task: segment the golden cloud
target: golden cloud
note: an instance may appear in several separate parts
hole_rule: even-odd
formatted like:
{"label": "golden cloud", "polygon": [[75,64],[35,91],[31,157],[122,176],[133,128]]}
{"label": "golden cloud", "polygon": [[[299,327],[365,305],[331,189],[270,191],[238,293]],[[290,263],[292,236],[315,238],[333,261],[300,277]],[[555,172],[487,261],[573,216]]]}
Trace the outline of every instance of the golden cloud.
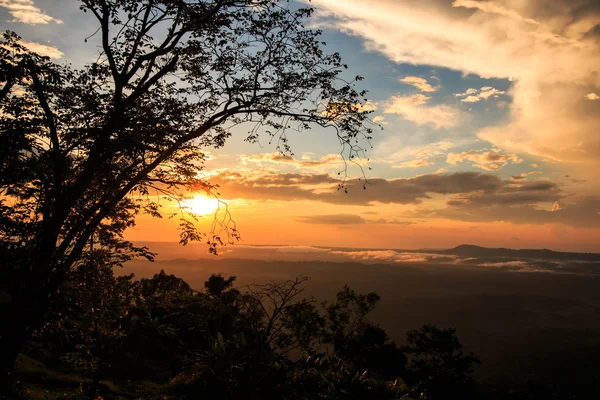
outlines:
{"label": "golden cloud", "polygon": [[242,156],[242,162],[252,162],[257,163],[268,162],[292,165],[298,167],[307,168],[311,168],[325,166],[339,166],[343,161],[339,154],[329,154],[317,160],[312,160],[307,157],[303,157],[302,159],[295,159],[293,156],[284,154],[277,152],[272,153],[262,153],[249,156]]}
{"label": "golden cloud", "polygon": [[394,168],[415,168],[432,165],[435,163],[435,160],[417,159],[416,160],[412,160],[403,162],[392,166]]}
{"label": "golden cloud", "polygon": [[[600,137],[596,134],[600,121],[600,114],[585,105],[585,96],[593,88],[600,88],[600,43],[594,30],[598,23],[598,15],[584,10],[594,6],[595,0],[570,1],[556,0],[552,2],[499,0],[495,1],[455,1],[453,6],[437,2],[414,2],[390,0],[313,0],[314,4],[320,8],[322,17],[342,31],[363,38],[365,47],[369,50],[378,52],[399,63],[440,66],[489,78],[504,78],[513,80],[508,122],[498,126],[482,129],[478,134],[479,138],[512,152],[525,152],[556,161],[593,164],[596,168],[600,163]],[[400,111],[407,109],[406,115],[421,125],[435,118],[422,118],[415,100],[399,99],[398,104]],[[458,7],[474,10],[471,14],[451,12]],[[594,168],[584,167],[588,174]]]}
{"label": "golden cloud", "polygon": [[493,171],[501,169],[510,163],[517,164],[521,163],[523,160],[515,154],[504,154],[498,148],[490,150],[472,150],[467,152],[455,153],[449,153],[447,156],[446,162],[452,165],[456,165],[463,162],[470,162],[474,167],[489,171]]}
{"label": "golden cloud", "polygon": [[416,123],[418,125],[429,125],[436,129],[457,127],[460,121],[461,114],[460,110],[454,107],[446,105],[427,105],[431,97],[421,94],[417,94],[409,96],[393,96],[387,104],[384,110],[384,114],[394,114],[402,116],[406,120]]}
{"label": "golden cloud", "polygon": [[64,21],[52,17],[43,12],[40,8],[36,7],[33,0],[0,0],[0,7],[6,8],[14,19],[9,22],[19,22],[32,25],[39,24],[47,24],[50,22],[54,22],[61,25]]}
{"label": "golden cloud", "polygon": [[530,18],[526,18],[521,15],[516,11],[512,9],[506,7],[496,2],[492,1],[470,0],[455,0],[452,4],[453,7],[457,7],[472,8],[510,18],[532,24],[539,25],[540,23],[534,19]]}
{"label": "golden cloud", "polygon": [[463,93],[454,94],[455,97],[462,97],[461,102],[469,103],[473,103],[478,102],[482,100],[486,100],[492,97],[497,99],[501,95],[506,93],[490,86],[485,86],[478,90],[473,88],[469,89]]}
{"label": "golden cloud", "polygon": [[65,54],[58,49],[58,48],[51,46],[40,44],[40,43],[21,40],[19,43],[30,50],[43,56],[47,56],[54,59],[60,59]]}
{"label": "golden cloud", "polygon": [[406,84],[410,85],[418,89],[423,92],[434,92],[438,90],[439,86],[434,87],[430,84],[429,84],[427,80],[423,78],[414,76],[407,76],[400,79],[399,81]]}

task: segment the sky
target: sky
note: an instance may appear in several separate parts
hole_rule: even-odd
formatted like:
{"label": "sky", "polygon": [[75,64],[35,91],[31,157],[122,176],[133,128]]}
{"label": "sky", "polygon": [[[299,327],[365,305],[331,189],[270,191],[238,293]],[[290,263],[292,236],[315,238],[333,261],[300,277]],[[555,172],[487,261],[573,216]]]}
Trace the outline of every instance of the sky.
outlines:
{"label": "sky", "polygon": [[[221,199],[228,205],[245,244],[270,244],[380,248],[445,248],[467,243],[491,247],[542,248],[571,251],[600,251],[600,3],[595,0],[311,0],[317,12],[308,25],[322,30],[327,51],[338,51],[349,66],[348,74],[365,77],[359,86],[367,90],[373,120],[384,129],[376,129],[368,153],[367,188],[363,191],[363,171],[350,165],[346,193],[336,190],[344,164],[339,155],[340,147],[333,132],[314,130],[289,137],[294,156],[283,156],[264,138],[258,145],[244,142],[244,132],[238,132],[222,150],[208,149],[207,178],[220,185]],[[78,67],[95,60],[99,52],[94,32],[98,27],[74,0],[0,0],[0,29],[17,31],[27,47]],[[135,241],[178,241],[177,221],[141,217],[126,236]],[[200,218],[200,228],[207,229],[212,221],[211,213]]]}

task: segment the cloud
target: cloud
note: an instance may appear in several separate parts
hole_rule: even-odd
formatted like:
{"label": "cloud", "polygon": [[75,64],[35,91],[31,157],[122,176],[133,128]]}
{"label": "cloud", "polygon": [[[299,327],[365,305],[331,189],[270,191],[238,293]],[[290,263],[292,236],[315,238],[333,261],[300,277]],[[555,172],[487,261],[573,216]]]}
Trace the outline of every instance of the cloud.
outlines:
{"label": "cloud", "polygon": [[55,47],[49,46],[34,42],[26,41],[21,40],[19,43],[30,50],[43,56],[47,56],[54,59],[59,59],[65,54],[59,50]]}
{"label": "cloud", "polygon": [[481,99],[479,97],[475,96],[469,96],[461,100],[461,102],[472,103],[479,102]]}
{"label": "cloud", "polygon": [[383,262],[406,263],[419,263],[428,261],[430,258],[423,254],[415,253],[402,253],[392,250],[365,250],[363,251],[331,251],[331,254],[334,254],[347,257],[353,260],[357,260],[361,262]]}
{"label": "cloud", "polygon": [[410,85],[418,89],[422,92],[434,92],[438,90],[439,86],[434,87],[429,84],[426,79],[420,77],[412,76],[407,76],[399,80],[399,81],[406,84]]}
{"label": "cloud", "polygon": [[498,149],[494,149],[490,150],[472,150],[467,152],[457,153],[448,153],[446,161],[453,166],[463,162],[470,162],[474,167],[488,171],[495,171],[504,167],[510,163],[517,164],[521,163],[523,160],[515,154],[504,154]]}
{"label": "cloud", "polygon": [[466,91],[467,92],[454,94],[455,97],[463,97],[460,102],[470,103],[474,103],[478,102],[482,100],[486,100],[493,96],[494,98],[498,98],[498,96],[506,93],[504,92],[492,87],[486,86],[478,90],[471,88]]}
{"label": "cloud", "polygon": [[424,145],[422,143],[418,145],[406,145],[400,137],[396,136],[392,136],[381,141],[376,145],[374,154],[372,156],[379,162],[388,164],[393,168],[404,168],[417,167],[427,165],[433,165],[439,160],[444,158],[449,149],[455,147],[455,143],[448,141],[443,141],[435,142]]}
{"label": "cloud", "polygon": [[373,118],[373,121],[374,123],[378,123],[383,125],[387,125],[389,123],[385,121],[385,117],[383,116],[378,115]]}
{"label": "cloud", "polygon": [[539,171],[531,171],[533,172],[523,173],[522,173],[518,175],[511,175],[509,179],[514,182],[520,182],[525,180],[530,176],[535,175],[539,175],[542,173]]}
{"label": "cloud", "polygon": [[590,93],[585,96],[588,100],[593,100],[591,101],[598,100],[600,99],[600,97],[596,93]]}
{"label": "cloud", "polygon": [[417,159],[402,162],[398,164],[392,165],[392,168],[415,168],[433,165],[439,160],[443,158],[439,156],[446,154],[447,150],[454,147],[454,143],[447,141],[442,141],[429,144],[411,153]]}
{"label": "cloud", "polygon": [[269,162],[294,165],[295,167],[310,168],[319,167],[325,165],[333,165],[342,161],[339,154],[331,154],[324,156],[318,160],[312,160],[303,157],[301,160],[295,159],[291,156],[276,152],[272,153],[262,153],[249,156],[242,156],[242,163],[249,162],[259,163],[264,162]]}
{"label": "cloud", "polygon": [[[517,184],[510,180],[503,180],[492,174],[480,172],[460,172],[449,174],[426,174],[411,178],[389,179],[371,178],[366,186],[364,180],[355,179],[344,182],[324,174],[309,175],[299,174],[279,174],[266,171],[256,170],[244,173],[223,171],[210,179],[211,183],[218,184],[223,198],[244,198],[254,200],[276,200],[280,201],[309,200],[341,205],[373,205],[377,203],[394,204],[419,204],[435,195],[455,195],[451,201],[456,205],[475,204],[486,205],[499,204],[509,205],[522,204],[534,204],[538,202],[554,202],[564,197],[558,185],[546,180],[530,180]],[[349,193],[339,189],[342,184]]]}
{"label": "cloud", "polygon": [[328,252],[330,249],[322,247],[309,246],[295,245],[250,245],[238,244],[234,247],[237,249],[264,250],[270,250],[277,253],[321,253]]}
{"label": "cloud", "polygon": [[586,180],[578,179],[573,177],[569,175],[565,175],[564,178],[568,181],[575,184],[580,184],[585,183],[588,181]]}
{"label": "cloud", "polygon": [[503,5],[493,1],[479,0],[455,0],[452,4],[453,7],[475,8],[485,12],[491,13],[499,15],[532,24],[539,25],[540,23],[534,19],[530,18],[526,18],[522,16],[517,12],[504,6]]}
{"label": "cloud", "polygon": [[517,185],[510,181],[503,181],[503,186],[494,191],[482,192],[474,192],[462,194],[452,200],[446,201],[448,205],[459,208],[468,209],[475,207],[506,206],[533,205],[540,203],[546,203],[555,202],[562,198],[563,194],[558,185],[552,182],[543,180],[523,182]]}
{"label": "cloud", "polygon": [[[457,1],[454,8],[447,2],[434,1],[358,0],[313,0],[328,25],[348,34],[363,38],[365,49],[383,54],[393,62],[443,67],[487,78],[511,79],[512,83],[509,93],[512,99],[506,119],[497,125],[484,128],[477,133],[478,137],[511,152],[524,152],[555,161],[581,164],[580,169],[589,175],[600,166],[600,137],[596,134],[600,121],[600,113],[583,103],[588,101],[584,95],[594,88],[600,88],[600,41],[597,33],[598,13],[588,12],[598,0],[555,0],[551,2],[498,0],[493,2]],[[407,108],[417,114],[418,107],[401,99],[400,109]],[[428,120],[415,118],[422,124]]]}
{"label": "cloud", "polygon": [[377,109],[377,105],[371,101],[367,101],[366,103],[335,102],[330,102],[326,105],[321,113],[321,115],[331,119],[336,119],[342,117],[347,111],[354,112],[373,112]]}
{"label": "cloud", "polygon": [[392,168],[415,168],[432,165],[435,164],[435,160],[415,159],[417,160],[406,161],[392,166]]}
{"label": "cloud", "polygon": [[446,151],[454,147],[454,143],[447,141],[441,141],[437,142],[431,143],[421,148],[413,153],[416,156],[423,158],[428,158],[438,156],[446,153]]}
{"label": "cloud", "polygon": [[456,97],[462,97],[470,95],[473,95],[477,93],[478,91],[477,89],[473,88],[469,88],[463,93],[457,93],[453,95]]}
{"label": "cloud", "polygon": [[296,219],[302,223],[312,224],[335,225],[353,225],[370,223],[371,224],[411,225],[414,224],[414,221],[404,220],[400,220],[392,218],[379,218],[375,220],[368,220],[360,216],[352,214],[331,214],[327,215],[321,215],[301,216]]}
{"label": "cloud", "polygon": [[[369,184],[363,189],[364,181],[356,179],[344,182],[325,174],[280,174],[262,170],[252,170],[241,172],[222,171],[211,178],[211,183],[219,184],[222,197],[230,199],[243,198],[251,200],[296,201],[315,201],[343,206],[348,205],[373,206],[379,204],[402,204],[423,205],[413,211],[402,213],[402,220],[390,219],[368,219],[352,214],[343,214],[303,217],[306,223],[348,224],[353,223],[391,223],[406,224],[409,220],[428,218],[440,218],[478,223],[500,221],[518,224],[559,224],[587,228],[600,228],[600,196],[589,195],[576,197],[564,192],[560,185],[547,179],[502,179],[494,174],[483,172],[460,172],[449,174],[427,174],[411,178],[391,179],[375,178],[369,179]],[[446,204],[440,208],[433,202],[427,202],[436,196],[445,196]],[[338,189],[343,183],[349,192]]]}
{"label": "cloud", "polygon": [[311,174],[285,173],[281,174],[263,170],[257,169],[252,171],[234,172],[222,171],[218,172],[214,179],[228,185],[232,185],[242,183],[247,186],[254,186],[259,187],[264,186],[275,187],[282,186],[311,185],[326,185],[339,184],[340,180],[331,177],[327,174]]}
{"label": "cloud", "polygon": [[404,226],[416,224],[415,223],[417,222],[407,220],[389,219],[384,218],[380,218],[378,219],[373,221],[369,221],[369,222],[377,224],[382,224],[401,225],[406,225]]}
{"label": "cloud", "polygon": [[437,105],[429,106],[427,104],[431,98],[422,94],[416,94],[409,96],[393,96],[387,103],[384,113],[400,115],[405,119],[420,125],[429,125],[435,129],[447,128],[451,128],[457,125],[460,121],[460,111],[456,108],[446,105]]}
{"label": "cloud", "polygon": [[363,224],[367,222],[365,219],[357,215],[347,214],[336,214],[332,215],[324,215],[304,216],[298,217],[298,220],[303,223],[316,224],[339,225],[346,225]]}
{"label": "cloud", "polygon": [[54,22],[61,25],[63,22],[44,13],[40,8],[36,7],[33,0],[0,0],[0,7],[6,8],[14,19],[8,22],[19,22],[32,25],[39,24],[47,24],[50,22]]}
{"label": "cloud", "polygon": [[498,268],[505,268],[516,269],[520,270],[521,269],[529,266],[529,263],[525,261],[519,260],[513,260],[513,261],[491,262],[484,263],[478,264],[483,267]]}
{"label": "cloud", "polygon": [[[530,187],[530,194],[526,196],[527,192],[521,188],[511,196],[508,192],[495,199],[486,196],[473,196],[467,202],[457,202],[449,201],[447,208],[433,211],[430,216],[435,216],[463,221],[480,222],[488,222],[501,221],[519,224],[560,224],[580,228],[600,228],[600,196],[584,196],[567,200],[560,200],[561,194],[557,187],[551,188],[538,188]],[[543,201],[551,205],[544,207],[539,207],[538,202]],[[553,196],[558,199],[552,201]]]}

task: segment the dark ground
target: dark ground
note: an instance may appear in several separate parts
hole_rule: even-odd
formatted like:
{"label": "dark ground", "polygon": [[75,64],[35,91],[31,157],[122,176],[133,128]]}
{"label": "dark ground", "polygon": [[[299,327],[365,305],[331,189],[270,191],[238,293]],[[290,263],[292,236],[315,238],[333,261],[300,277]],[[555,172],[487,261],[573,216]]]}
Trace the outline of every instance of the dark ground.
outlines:
{"label": "dark ground", "polygon": [[475,375],[481,384],[517,387],[535,385],[581,387],[593,385],[597,382],[600,369],[600,277],[587,275],[517,272],[485,268],[434,264],[394,265],[322,262],[317,261],[291,262],[223,259],[178,260],[153,262],[137,261],[129,263],[120,273],[134,273],[138,277],[149,277],[162,269],[187,281],[192,287],[199,288],[212,272],[238,276],[238,286],[290,279],[300,275],[311,276],[306,293],[321,301],[329,299],[345,284],[359,292],[376,291],[382,298],[371,319],[382,326],[395,341],[403,343],[405,332],[427,323],[443,327],[455,327],[458,335],[466,350],[476,353],[482,362]]}

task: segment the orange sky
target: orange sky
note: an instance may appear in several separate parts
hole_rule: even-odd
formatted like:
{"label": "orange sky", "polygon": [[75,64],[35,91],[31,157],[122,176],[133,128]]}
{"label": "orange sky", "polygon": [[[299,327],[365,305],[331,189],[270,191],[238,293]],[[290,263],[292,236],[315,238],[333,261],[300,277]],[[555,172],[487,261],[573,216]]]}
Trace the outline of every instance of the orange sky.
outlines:
{"label": "orange sky", "polygon": [[[280,154],[264,132],[255,145],[245,142],[250,126],[237,126],[222,149],[207,148],[206,179],[220,185],[222,198],[228,203],[245,244],[286,244],[410,248],[440,248],[466,243],[495,247],[534,248],[600,252],[600,29],[600,3],[596,0],[488,0],[311,0],[317,11],[307,26],[323,27],[324,50],[339,53],[349,66],[343,78],[365,77],[359,88],[368,90],[368,108],[383,130],[375,128],[372,141],[359,144],[368,150],[369,167],[364,176],[358,168],[349,168],[346,182],[340,180],[345,170],[336,133],[321,129],[303,130],[288,137],[293,154]],[[77,67],[97,59],[97,44],[83,40],[89,34],[93,38],[93,16],[80,14],[77,2],[35,0],[27,13],[15,13],[12,0],[0,4],[0,21],[10,21],[10,27],[23,37],[22,44],[62,63],[67,61]],[[177,220],[151,220],[143,215],[126,236],[135,241],[178,241]],[[209,230],[210,218],[204,217],[200,229]],[[335,190],[343,182],[348,188],[348,195]],[[91,30],[84,35],[71,34],[83,28]],[[367,190],[363,190],[363,177],[368,178]]]}
{"label": "orange sky", "polygon": [[[386,214],[393,213],[394,206],[386,205],[351,207],[352,215],[363,215],[364,221],[334,224],[308,222],[303,217],[316,215],[337,216],[343,220],[344,214],[336,214],[339,206],[307,201],[239,201],[230,201],[230,210],[242,236],[241,244],[313,245],[343,247],[415,249],[422,248],[448,248],[465,243],[491,247],[526,248],[550,248],[555,250],[588,252],[599,251],[600,233],[597,229],[572,228],[563,224],[549,224],[537,225],[500,222],[476,223],[437,219],[422,220],[409,225],[385,223]],[[128,231],[126,237],[134,241],[161,241],[172,242],[178,240],[178,220],[160,219],[143,216],[138,218],[136,227]],[[213,216],[209,214],[199,219],[198,226],[202,231],[209,231]]]}

